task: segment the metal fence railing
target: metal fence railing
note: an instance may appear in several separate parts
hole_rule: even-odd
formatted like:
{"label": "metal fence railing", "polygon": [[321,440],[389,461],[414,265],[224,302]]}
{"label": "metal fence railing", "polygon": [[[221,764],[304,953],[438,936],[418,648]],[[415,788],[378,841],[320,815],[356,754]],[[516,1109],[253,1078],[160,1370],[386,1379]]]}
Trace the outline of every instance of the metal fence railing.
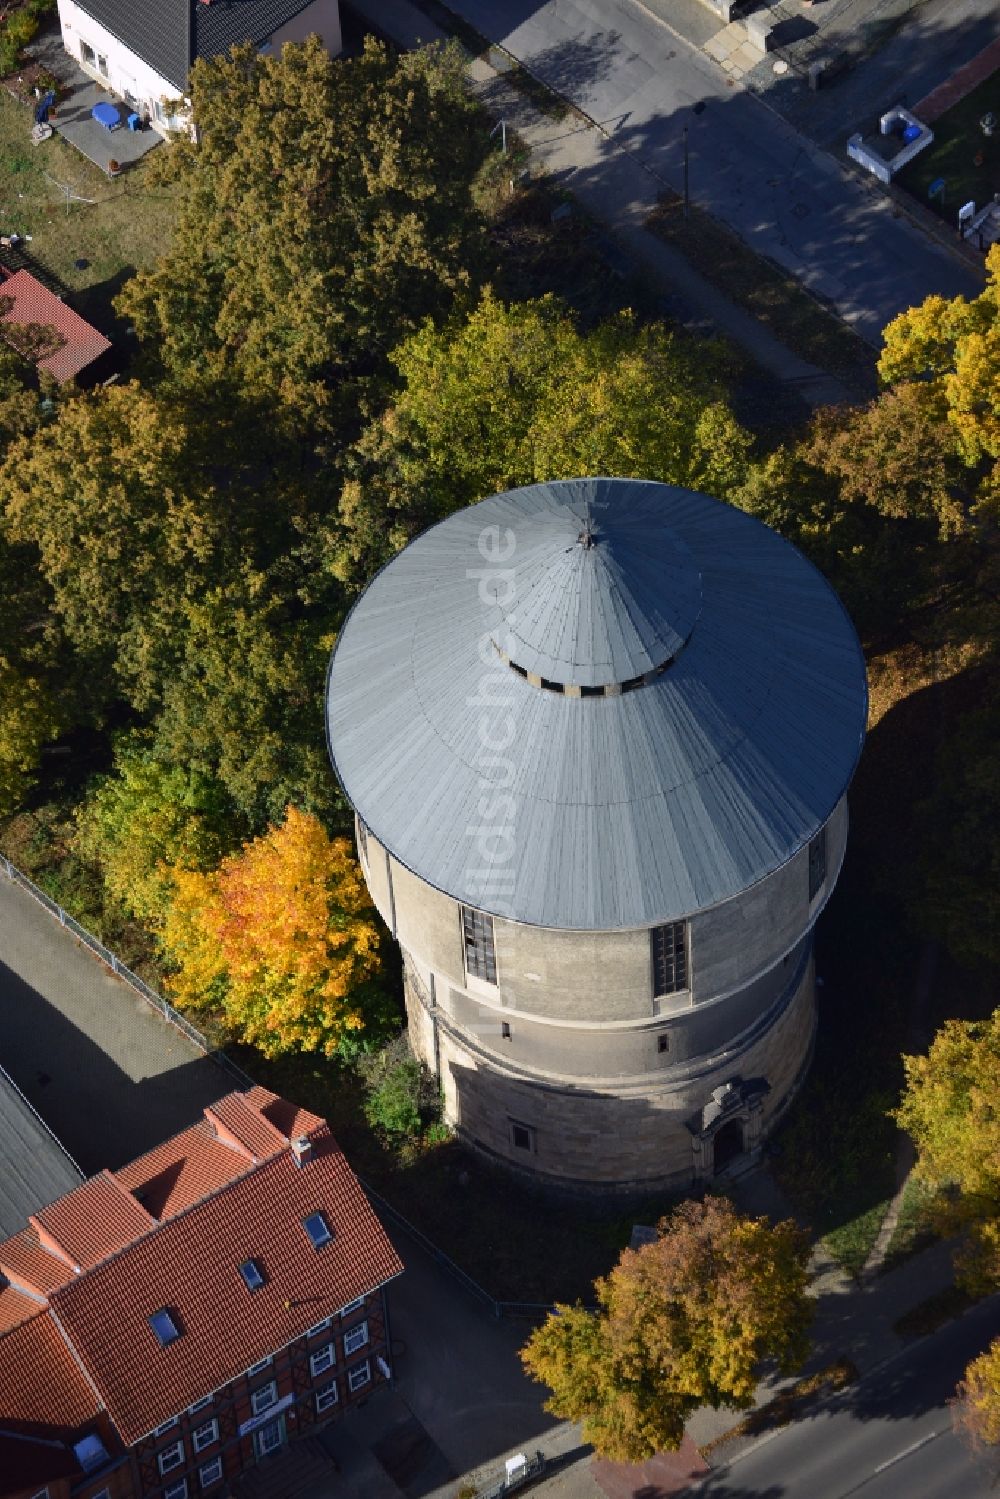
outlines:
{"label": "metal fence railing", "polygon": [[212,1045],[204,1034],[140,977],[132,972],[116,955],[4,856],[0,853],[0,871],[13,883],[26,891],[69,931],[112,972],[135,991],[170,1023],[187,1036],[189,1040],[232,1076],[242,1090],[253,1087],[253,1080],[222,1051]]}

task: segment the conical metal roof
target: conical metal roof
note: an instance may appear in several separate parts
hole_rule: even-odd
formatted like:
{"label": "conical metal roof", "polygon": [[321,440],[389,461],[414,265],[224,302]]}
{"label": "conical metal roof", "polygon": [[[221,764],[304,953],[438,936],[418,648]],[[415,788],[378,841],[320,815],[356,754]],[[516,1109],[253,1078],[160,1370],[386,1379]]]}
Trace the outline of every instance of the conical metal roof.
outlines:
{"label": "conical metal roof", "polygon": [[868,707],[864,664],[856,634],[832,588],[797,550],[751,516],[701,494],[640,480],[588,479],[543,484],[491,497],[430,528],[381,571],[352,610],[330,662],[327,717],[331,757],[347,796],[378,840],[419,877],[464,903],[539,926],[589,931],[639,927],[687,915],[729,899],[785,863],[822,827],[847,788],[860,752]]}

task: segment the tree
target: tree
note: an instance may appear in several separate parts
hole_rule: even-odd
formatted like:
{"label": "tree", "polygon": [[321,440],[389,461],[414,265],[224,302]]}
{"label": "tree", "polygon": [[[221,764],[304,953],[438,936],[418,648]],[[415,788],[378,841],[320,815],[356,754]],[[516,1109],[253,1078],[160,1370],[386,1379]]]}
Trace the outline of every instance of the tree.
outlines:
{"label": "tree", "polygon": [[99,778],[77,810],[76,847],[83,856],[99,866],[107,891],[125,910],[154,929],[164,920],[172,892],[169,866],[202,871],[216,867],[239,823],[219,783],[190,766],[166,761],[138,742],[124,743],[115,755],[115,774]]}
{"label": "tree", "polygon": [[988,1349],[968,1365],[964,1378],[958,1385],[953,1409],[957,1428],[967,1436],[975,1446],[995,1446],[1000,1443],[1000,1337],[993,1340]]}
{"label": "tree", "polygon": [[884,329],[884,349],[878,365],[882,381],[895,387],[913,384],[930,415],[946,422],[953,433],[955,448],[968,470],[975,508],[995,510],[1000,498],[1000,406],[996,397],[1000,368],[1000,248],[994,244],[987,257],[987,281],[983,293],[970,301],[961,296],[950,300],[935,295],[898,316]]}
{"label": "tree", "polygon": [[365,1027],[366,1002],[379,972],[380,934],[364,882],[347,838],[330,839],[317,819],[290,806],[283,823],[228,857],[210,874],[172,866],[173,894],[160,935],[163,949],[176,968],[169,987],[182,1005],[193,1008],[218,1005],[239,1037],[271,1057],[293,1050],[318,1051],[331,1057]]}
{"label": "tree", "polygon": [[57,735],[62,725],[53,697],[37,677],[23,675],[0,653],[0,816],[6,816],[19,808],[32,785],[43,745]]}
{"label": "tree", "polygon": [[472,179],[489,143],[464,86],[464,64],[458,48],[428,48],[395,56],[369,38],[361,56],[333,60],[316,37],[269,58],[249,44],[194,64],[190,90],[198,141],[180,139],[161,155],[161,172],[181,188],[174,243],[152,270],[138,272],[117,300],[160,367],[175,384],[221,382],[274,398],[275,415],[300,428],[336,431],[343,419],[352,420],[358,397],[388,349],[427,315],[440,315],[470,283],[470,269],[479,259],[481,226],[471,198]]}
{"label": "tree", "polygon": [[596,1282],[598,1311],[560,1305],[522,1348],[521,1357],[528,1372],[554,1392],[546,1408],[564,1419],[583,1421],[584,1437],[602,1457],[639,1463],[659,1450],[679,1448],[687,1416],[700,1405],[750,1407],[762,1359],[775,1358],[784,1373],[797,1368],[806,1354],[811,1305],[806,1293],[808,1236],[790,1220],[772,1227],[767,1220],[741,1217],[727,1200],[710,1197],[703,1202],[685,1202],[660,1224],[656,1241],[637,1250],[625,1250],[611,1275]]}
{"label": "tree", "polygon": [[729,411],[711,348],[695,349],[660,325],[641,326],[627,313],[588,332],[580,332],[564,306],[551,296],[508,307],[487,292],[470,316],[458,315],[442,330],[427,322],[391,355],[404,383],[391,408],[366,430],[352,454],[354,473],[341,495],[340,524],[333,564],[341,576],[361,578],[428,524],[491,493],[535,481],[597,473],[651,478],[725,494],[745,476],[751,440]]}

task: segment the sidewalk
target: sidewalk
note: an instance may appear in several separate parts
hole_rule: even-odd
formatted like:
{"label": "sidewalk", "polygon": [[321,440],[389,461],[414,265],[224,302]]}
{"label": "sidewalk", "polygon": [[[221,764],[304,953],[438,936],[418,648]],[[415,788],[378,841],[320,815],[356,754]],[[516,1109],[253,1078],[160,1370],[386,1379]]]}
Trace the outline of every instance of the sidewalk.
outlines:
{"label": "sidewalk", "polygon": [[[699,275],[688,261],[645,228],[645,222],[666,182],[644,165],[637,153],[616,147],[609,132],[573,113],[561,122],[539,114],[513,85],[482,58],[471,60],[468,71],[473,90],[496,119],[503,118],[530,150],[533,173],[544,173],[575,196],[589,214],[612,231],[629,258],[645,268],[661,286],[669,315],[691,331],[722,335],[738,345],[775,378],[795,388],[809,406],[848,403],[854,398],[842,382],[792,353],[760,324]],[[409,0],[350,0],[355,11],[405,47],[446,40],[445,34]],[[614,157],[614,172],[605,171],[609,157]]]}

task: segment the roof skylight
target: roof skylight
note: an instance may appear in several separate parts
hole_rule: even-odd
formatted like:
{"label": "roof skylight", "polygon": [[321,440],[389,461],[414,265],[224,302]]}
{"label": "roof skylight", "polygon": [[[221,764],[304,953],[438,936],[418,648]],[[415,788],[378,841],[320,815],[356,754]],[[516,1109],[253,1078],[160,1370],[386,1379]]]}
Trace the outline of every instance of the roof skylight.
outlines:
{"label": "roof skylight", "polygon": [[240,1264],[239,1271],[247,1287],[251,1292],[261,1288],[265,1283],[262,1271],[257,1261],[251,1258]]}
{"label": "roof skylight", "polygon": [[317,1250],[331,1240],[333,1236],[325,1216],[321,1211],[312,1214],[303,1220],[303,1226],[313,1246]]}
{"label": "roof skylight", "polygon": [[161,1347],[166,1347],[180,1337],[180,1330],[169,1310],[164,1307],[148,1316],[148,1321]]}

